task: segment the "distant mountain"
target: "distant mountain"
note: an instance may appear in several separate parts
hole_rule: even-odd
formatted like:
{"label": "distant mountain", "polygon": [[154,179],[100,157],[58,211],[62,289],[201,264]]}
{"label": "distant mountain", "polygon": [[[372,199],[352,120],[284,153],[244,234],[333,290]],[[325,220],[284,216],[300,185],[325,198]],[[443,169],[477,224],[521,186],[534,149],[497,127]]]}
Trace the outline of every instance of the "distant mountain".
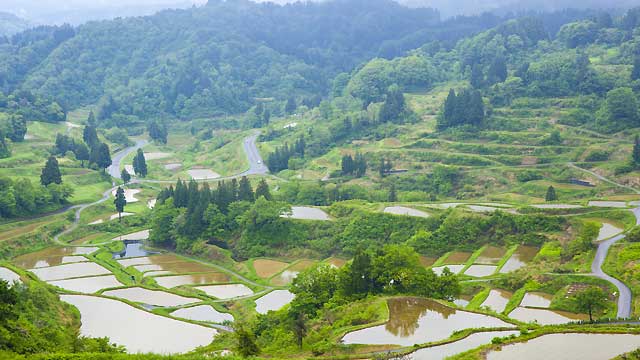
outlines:
{"label": "distant mountain", "polygon": [[30,26],[29,22],[10,13],[0,12],[0,36],[8,36],[22,31],[26,29]]}
{"label": "distant mountain", "polygon": [[411,7],[421,7],[434,8],[439,10],[443,17],[449,17],[459,15],[476,15],[485,12],[493,12],[501,14],[511,11],[515,12],[528,11],[543,11],[547,12],[568,9],[626,9],[640,5],[640,0],[617,0],[613,1],[609,0],[454,0],[395,0],[402,4]]}

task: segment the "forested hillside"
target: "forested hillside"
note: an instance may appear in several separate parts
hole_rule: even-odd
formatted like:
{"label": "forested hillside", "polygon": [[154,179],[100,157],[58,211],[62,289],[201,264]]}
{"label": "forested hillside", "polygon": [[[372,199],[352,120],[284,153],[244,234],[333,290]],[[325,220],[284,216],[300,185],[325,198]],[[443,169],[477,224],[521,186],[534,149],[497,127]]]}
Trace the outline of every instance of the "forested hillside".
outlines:
{"label": "forested hillside", "polygon": [[121,125],[156,116],[188,118],[243,112],[261,98],[285,101],[292,94],[312,107],[318,104],[317,98],[326,94],[335,75],[341,72],[349,72],[360,63],[376,56],[394,57],[434,39],[452,44],[458,39],[495,25],[501,20],[492,16],[459,19],[441,22],[437,12],[429,9],[411,10],[390,0],[362,1],[341,1],[325,3],[298,3],[282,7],[271,4],[257,4],[247,1],[210,1],[207,6],[185,10],[164,11],[154,16],[88,23],[79,27],[41,27],[15,36],[0,47],[0,81],[3,92],[9,93],[21,88],[56,100],[67,110],[104,101],[110,96],[115,100],[117,119],[112,119],[111,111],[103,117]]}

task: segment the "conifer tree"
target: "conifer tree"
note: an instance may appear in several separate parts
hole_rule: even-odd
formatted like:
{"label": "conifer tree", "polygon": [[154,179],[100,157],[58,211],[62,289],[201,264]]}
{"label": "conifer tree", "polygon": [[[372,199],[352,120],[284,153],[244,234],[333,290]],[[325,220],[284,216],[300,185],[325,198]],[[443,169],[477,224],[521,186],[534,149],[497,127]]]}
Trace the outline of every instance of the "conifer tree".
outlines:
{"label": "conifer tree", "polygon": [[125,195],[125,192],[122,187],[118,187],[116,191],[116,195],[114,201],[115,207],[118,213],[119,220],[120,222],[122,218],[122,214],[127,203]]}
{"label": "conifer tree", "polygon": [[636,135],[633,148],[632,155],[632,160],[633,164],[636,168],[640,168],[640,136]]}
{"label": "conifer tree", "polygon": [[40,181],[43,186],[46,186],[53,183],[58,184],[62,184],[62,178],[57,159],[53,156],[50,156],[47,161],[44,168],[42,170]]}
{"label": "conifer tree", "polygon": [[99,144],[99,140],[97,135],[97,131],[94,125],[87,125],[83,130],[83,140],[88,146],[92,148]]}
{"label": "conifer tree", "polygon": [[89,149],[86,144],[82,143],[79,143],[75,145],[74,153],[77,160],[81,161],[81,166],[84,167],[85,165],[85,161],[91,160],[90,159],[90,154]]}
{"label": "conifer tree", "polygon": [[392,183],[390,187],[388,201],[391,202],[397,202],[397,196],[396,191],[395,184]]}
{"label": "conifer tree", "polygon": [[254,193],[250,183],[247,177],[243,176],[240,181],[239,183],[238,196],[238,200],[241,201],[247,201],[252,202],[255,200],[254,195]]}
{"label": "conifer tree", "polygon": [[481,89],[484,84],[484,75],[480,66],[476,64],[475,63],[472,67],[471,72],[470,82],[473,88],[479,89],[480,87]]}
{"label": "conifer tree", "polygon": [[288,114],[293,114],[295,111],[297,107],[295,99],[293,97],[289,97],[286,103],[285,108],[285,112]]}
{"label": "conifer tree", "polygon": [[126,169],[123,169],[121,173],[121,177],[125,186],[131,180],[131,176],[127,171]]}
{"label": "conifer tree", "polygon": [[146,177],[148,170],[146,161],[143,150],[142,149],[138,149],[133,161],[133,167],[136,174],[141,177]]}
{"label": "conifer tree", "polygon": [[558,200],[558,198],[554,187],[553,186],[549,186],[546,193],[545,200],[548,202],[550,202]]}
{"label": "conifer tree", "polygon": [[268,184],[264,178],[262,179],[261,179],[256,188],[255,193],[255,198],[258,199],[263,196],[266,200],[270,201],[272,200],[272,196],[271,196]]}
{"label": "conifer tree", "polygon": [[19,115],[12,115],[10,119],[11,131],[8,135],[10,139],[14,142],[20,142],[24,141],[25,136],[27,132],[27,123],[23,116]]}
{"label": "conifer tree", "polygon": [[102,143],[97,147],[97,151],[96,164],[100,169],[106,170],[106,168],[112,165],[112,161],[109,148],[107,144],[103,143]]}

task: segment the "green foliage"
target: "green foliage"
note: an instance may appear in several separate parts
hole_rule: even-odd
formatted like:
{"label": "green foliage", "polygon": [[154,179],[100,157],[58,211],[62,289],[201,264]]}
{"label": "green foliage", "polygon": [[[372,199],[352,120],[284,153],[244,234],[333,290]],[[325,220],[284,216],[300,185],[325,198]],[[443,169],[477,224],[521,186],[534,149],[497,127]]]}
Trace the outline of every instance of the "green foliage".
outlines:
{"label": "green foliage", "polygon": [[263,196],[266,200],[272,200],[272,196],[269,189],[269,186],[265,179],[261,179],[256,188],[255,193],[255,198],[258,199]]}
{"label": "green foliage", "polygon": [[50,156],[47,161],[42,171],[40,178],[40,182],[43,186],[47,186],[50,184],[62,184],[62,177],[57,160],[54,156]]}
{"label": "green foliage", "polygon": [[555,189],[553,186],[549,186],[546,193],[545,197],[545,201],[550,202],[557,201],[558,199]]}
{"label": "green foliage", "polygon": [[131,180],[131,176],[127,171],[126,169],[123,169],[121,173],[121,177],[125,186]]}
{"label": "green foliage", "polygon": [[597,115],[597,122],[599,127],[607,131],[612,132],[618,131],[625,128],[632,127],[636,127],[640,125],[640,118],[638,114],[638,103],[636,97],[631,88],[618,88],[607,92],[606,99]]}
{"label": "green foliage", "polygon": [[364,155],[356,151],[355,158],[350,155],[344,155],[341,162],[342,174],[346,176],[352,175],[358,178],[362,177],[366,174],[367,164],[366,159]]}
{"label": "green foliage", "polygon": [[124,209],[127,204],[125,193],[124,189],[122,187],[118,187],[116,193],[116,195],[114,201],[115,208],[119,215],[119,219],[121,222],[121,215],[124,211]]}
{"label": "green foliage", "polygon": [[54,183],[44,186],[40,184],[34,185],[30,180],[25,178],[21,179],[0,178],[0,217],[5,218],[11,218],[32,215],[42,213],[56,209],[65,204],[68,198],[72,196],[73,190],[67,185],[59,185]]}
{"label": "green foliage", "polygon": [[0,351],[7,351],[18,354],[28,354],[41,353],[98,351],[106,354],[110,353],[123,352],[123,350],[110,345],[107,339],[91,339],[78,336],[79,318],[69,305],[63,304],[55,293],[42,284],[32,281],[25,285],[19,284],[11,286],[5,281],[0,281]]}
{"label": "green foliage", "polygon": [[601,310],[606,309],[608,301],[607,294],[599,287],[595,286],[591,286],[586,289],[580,292],[575,295],[575,299],[577,307],[580,311],[589,313],[590,321],[593,322],[593,313]]}
{"label": "green foliage", "polygon": [[484,120],[485,114],[484,105],[481,94],[478,90],[464,90],[457,94],[452,88],[444,104],[443,110],[438,119],[438,129],[443,130],[452,127],[465,125],[480,126]]}
{"label": "green foliage", "polygon": [[260,351],[255,341],[254,335],[247,330],[241,325],[236,325],[234,329],[234,336],[236,343],[235,348],[236,352],[244,358],[253,356],[258,355]]}
{"label": "green foliage", "polygon": [[637,168],[640,168],[640,136],[636,135],[632,152],[632,161],[633,165]]}
{"label": "green foliage", "polygon": [[142,149],[138,149],[136,154],[133,160],[133,167],[136,174],[137,175],[144,178],[147,175],[148,171],[147,165],[143,150]]}

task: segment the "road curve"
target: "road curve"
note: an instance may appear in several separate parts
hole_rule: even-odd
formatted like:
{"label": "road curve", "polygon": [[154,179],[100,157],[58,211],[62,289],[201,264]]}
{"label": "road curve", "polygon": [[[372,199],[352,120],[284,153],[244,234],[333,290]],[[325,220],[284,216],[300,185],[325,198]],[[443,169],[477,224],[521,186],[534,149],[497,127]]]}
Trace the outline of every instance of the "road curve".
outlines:
{"label": "road curve", "polygon": [[[619,280],[605,273],[601,268],[606,260],[609,251],[612,245],[625,238],[625,233],[599,243],[592,265],[591,270],[594,276],[598,277],[611,283],[619,290],[617,318],[629,318],[631,315],[632,301],[632,293],[628,286]],[[573,168],[586,173],[610,184],[632,191],[637,194],[640,194],[640,191],[632,187],[618,183],[592,171],[585,169],[579,167],[572,163],[567,164]],[[640,207],[631,210],[636,218],[636,226],[640,225]]]}
{"label": "road curve", "polygon": [[140,139],[136,141],[134,146],[128,147],[116,153],[112,157],[112,165],[107,168],[107,171],[109,175],[116,179],[121,179],[121,172],[120,167],[122,160],[130,154],[134,152],[148,144],[147,140]]}

